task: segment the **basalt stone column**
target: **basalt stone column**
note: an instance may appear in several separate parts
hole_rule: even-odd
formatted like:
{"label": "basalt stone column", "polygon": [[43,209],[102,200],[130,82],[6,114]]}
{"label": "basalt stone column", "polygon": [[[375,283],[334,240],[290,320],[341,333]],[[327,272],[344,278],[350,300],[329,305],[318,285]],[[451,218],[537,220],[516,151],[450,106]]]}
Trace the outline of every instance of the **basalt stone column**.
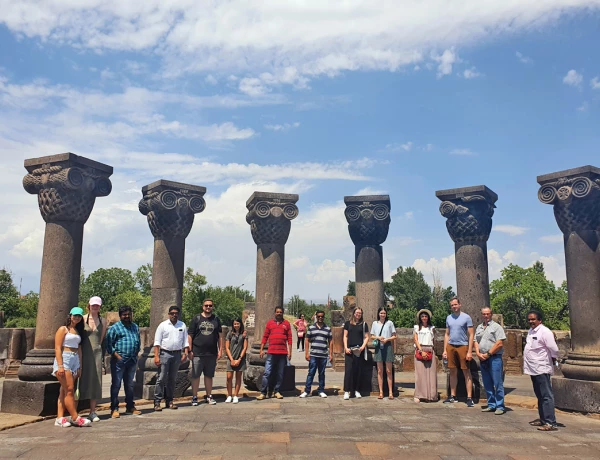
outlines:
{"label": "basalt stone column", "polygon": [[588,166],[540,176],[536,179],[541,187],[537,195],[543,203],[553,205],[556,221],[564,236],[565,257],[571,330],[571,349],[565,362],[561,368],[564,378],[557,377],[553,378],[553,384],[556,406],[564,409],[600,413],[600,168]]}
{"label": "basalt stone column", "polygon": [[2,397],[2,411],[35,415],[55,414],[59,385],[51,375],[54,356],[54,337],[57,330],[66,320],[69,310],[78,303],[84,225],[92,212],[96,198],[109,195],[113,187],[109,179],[113,171],[113,167],[69,153],[25,160],[25,167],[29,173],[23,178],[23,186],[28,193],[37,195],[40,212],[46,224],[40,286],[40,297],[36,321],[36,330],[34,346],[20,366],[18,373],[19,381],[5,381]]}
{"label": "basalt stone column", "polygon": [[490,306],[487,243],[492,227],[492,218],[498,196],[486,186],[474,186],[470,187],[436,191],[436,196],[441,200],[440,211],[443,217],[447,218],[446,225],[449,234],[455,244],[455,254],[457,294],[461,301],[462,311],[470,315],[475,325],[481,323],[481,307]]}
{"label": "basalt stone column", "polygon": [[383,252],[381,244],[386,240],[389,231],[391,206],[389,195],[370,195],[368,196],[347,196],[343,199],[346,205],[345,214],[348,224],[349,234],[355,246],[356,303],[357,306],[363,309],[365,321],[372,323],[376,318],[378,308],[385,305],[383,277]]}
{"label": "basalt stone column", "polygon": [[[143,197],[139,203],[139,211],[147,217],[149,227],[154,239],[154,251],[152,281],[152,292],[149,335],[152,341],[158,325],[167,318],[168,309],[173,305],[182,306],[183,278],[184,280],[185,241],[193,226],[195,214],[202,212],[205,208],[204,194],[207,188],[164,180],[159,180],[142,188]],[[140,362],[136,384],[136,396],[148,399],[154,398],[154,387],[157,376],[157,369],[154,363],[153,347],[149,347],[145,351]],[[190,383],[185,370],[190,366],[187,362],[182,365],[177,381],[175,396],[181,396]]]}
{"label": "basalt stone column", "polygon": [[[291,227],[291,221],[298,216],[298,209],[296,203],[300,197],[295,194],[290,194],[259,192],[254,192],[247,201],[246,206],[248,210],[246,220],[250,226],[253,239],[257,246],[256,285],[255,322],[254,342],[248,358],[250,364],[244,374],[244,381],[247,387],[252,390],[261,390],[261,385],[265,359],[260,359],[259,354],[260,345],[266,324],[273,317],[275,307],[284,305],[284,277],[285,245],[288,239]],[[294,389],[293,366],[287,366],[282,391],[289,391]]]}

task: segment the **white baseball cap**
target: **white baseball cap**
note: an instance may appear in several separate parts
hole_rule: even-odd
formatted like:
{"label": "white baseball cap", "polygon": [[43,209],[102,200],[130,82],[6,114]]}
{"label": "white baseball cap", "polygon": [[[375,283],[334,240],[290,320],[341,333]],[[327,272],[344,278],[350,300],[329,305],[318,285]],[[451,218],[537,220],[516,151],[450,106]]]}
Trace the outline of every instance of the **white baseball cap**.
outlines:
{"label": "white baseball cap", "polygon": [[89,299],[89,305],[102,305],[102,299],[98,296],[94,296]]}

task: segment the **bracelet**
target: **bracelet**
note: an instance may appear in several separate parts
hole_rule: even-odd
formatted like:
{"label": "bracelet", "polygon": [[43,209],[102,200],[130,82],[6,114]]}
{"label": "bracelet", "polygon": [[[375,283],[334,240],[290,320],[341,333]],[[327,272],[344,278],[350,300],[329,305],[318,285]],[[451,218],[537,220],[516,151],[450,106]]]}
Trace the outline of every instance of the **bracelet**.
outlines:
{"label": "bracelet", "polygon": [[64,365],[59,365],[58,368],[64,368]]}

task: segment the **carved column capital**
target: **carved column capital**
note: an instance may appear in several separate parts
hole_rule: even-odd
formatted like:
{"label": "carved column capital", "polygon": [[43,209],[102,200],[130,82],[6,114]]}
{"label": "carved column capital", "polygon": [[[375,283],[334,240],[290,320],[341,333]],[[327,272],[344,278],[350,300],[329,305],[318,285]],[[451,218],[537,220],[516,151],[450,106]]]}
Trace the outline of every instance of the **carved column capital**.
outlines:
{"label": "carved column capital", "polygon": [[555,217],[559,227],[564,234],[568,234],[572,232],[588,230],[600,230],[600,168],[589,166],[583,167],[540,176],[536,179],[541,186],[538,192],[538,198],[543,203],[553,205]]}
{"label": "carved column capital", "polygon": [[246,218],[247,223],[251,226],[251,230],[252,236],[256,244],[285,244],[289,236],[291,225],[291,220],[295,219],[298,215],[299,211],[295,203],[298,201],[299,197],[295,194],[289,194],[262,192],[255,192],[248,200],[246,204],[248,211]]}
{"label": "carved column capital", "polygon": [[193,225],[195,214],[203,211],[206,205],[203,197],[206,191],[205,187],[197,186],[164,180],[160,180],[142,188],[143,197],[139,203],[139,209],[142,214],[147,216],[148,223],[152,234],[155,238],[176,237],[186,238],[189,234]]}
{"label": "carved column capital", "polygon": [[70,153],[49,156],[25,160],[25,167],[28,173],[23,180],[23,186],[28,193],[38,195],[38,204],[43,219],[47,222],[67,221],[84,223],[88,220],[94,205],[96,197],[108,196],[113,188],[109,178],[113,171],[113,167]]}
{"label": "carved column capital", "polygon": [[476,186],[437,191],[436,195],[442,202],[440,206],[440,213],[447,219],[446,224],[449,235],[455,243],[480,243],[487,242],[492,228],[492,218],[498,196],[486,186]]}
{"label": "carved column capital", "polygon": [[348,228],[351,239],[355,245],[366,245],[373,246],[380,245],[386,240],[388,233],[391,220],[390,216],[391,206],[389,195],[372,195],[370,196],[347,196],[343,199],[346,205],[345,216],[348,223]]}

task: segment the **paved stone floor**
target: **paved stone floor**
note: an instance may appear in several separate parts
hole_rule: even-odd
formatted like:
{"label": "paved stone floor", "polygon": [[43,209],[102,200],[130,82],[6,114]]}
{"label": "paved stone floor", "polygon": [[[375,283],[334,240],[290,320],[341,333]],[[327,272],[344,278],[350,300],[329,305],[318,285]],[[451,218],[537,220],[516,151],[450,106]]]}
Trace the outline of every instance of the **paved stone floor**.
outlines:
{"label": "paved stone floor", "polygon": [[541,433],[527,424],[537,416],[537,411],[516,407],[503,416],[481,413],[479,408],[468,408],[462,403],[453,405],[413,403],[411,399],[379,400],[373,397],[343,401],[342,396],[324,399],[313,397],[304,400],[292,397],[279,401],[246,399],[235,405],[221,402],[214,406],[191,407],[187,401],[180,404],[180,409],[154,413],[149,406],[143,406],[143,415],[111,419],[105,410],[101,415],[102,420],[89,428],[58,428],[49,420],[0,432],[0,458],[71,459],[129,459],[288,458],[413,458],[426,459],[495,458],[500,459],[551,458],[600,459],[600,420],[580,415],[559,414],[559,422],[565,425],[556,433]]}

